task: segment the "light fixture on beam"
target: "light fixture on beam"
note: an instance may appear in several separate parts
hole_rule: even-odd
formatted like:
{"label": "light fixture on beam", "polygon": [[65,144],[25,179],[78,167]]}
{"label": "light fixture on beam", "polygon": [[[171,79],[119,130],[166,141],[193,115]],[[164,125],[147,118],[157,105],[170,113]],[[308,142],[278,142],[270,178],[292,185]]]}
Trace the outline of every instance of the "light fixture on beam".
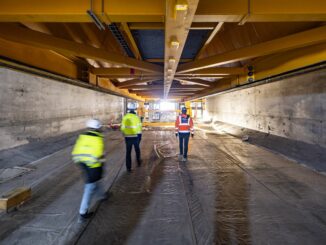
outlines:
{"label": "light fixture on beam", "polygon": [[169,75],[170,74],[172,73],[172,69],[169,68],[167,71]]}
{"label": "light fixture on beam", "polygon": [[180,45],[179,41],[174,37],[173,37],[170,43],[170,47],[174,49],[178,49]]}
{"label": "light fixture on beam", "polygon": [[168,61],[170,65],[171,64],[175,64],[176,60],[172,57],[170,57]]}
{"label": "light fixture on beam", "polygon": [[188,5],[187,0],[177,0],[175,6],[175,10],[178,11],[187,11],[188,7]]}

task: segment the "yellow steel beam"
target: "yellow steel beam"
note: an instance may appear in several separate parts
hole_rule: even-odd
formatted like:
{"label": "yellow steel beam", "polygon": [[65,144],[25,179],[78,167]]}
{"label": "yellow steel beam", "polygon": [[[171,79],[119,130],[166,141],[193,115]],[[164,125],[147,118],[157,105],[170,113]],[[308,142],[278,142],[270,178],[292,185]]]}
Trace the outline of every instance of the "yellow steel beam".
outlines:
{"label": "yellow steel beam", "polygon": [[166,3],[165,33],[165,43],[164,66],[164,96],[167,97],[169,93],[178,64],[192,23],[193,18],[195,14],[199,0],[167,0]]}
{"label": "yellow steel beam", "polygon": [[220,0],[200,0],[194,20],[194,22],[241,22],[242,18],[246,18],[246,22],[275,22],[308,21],[326,21],[326,4],[324,0],[314,0],[310,1],[302,0],[288,0],[290,1],[278,0],[273,1],[267,0],[234,0],[230,1]]}
{"label": "yellow steel beam", "polygon": [[[165,26],[163,22],[137,22],[133,23],[129,23],[129,26],[130,30],[162,30],[166,27]],[[216,26],[216,24],[211,22],[207,23],[202,23],[196,22],[198,23],[192,23],[191,27],[189,28],[192,30],[214,30],[214,29]]]}
{"label": "yellow steel beam", "polygon": [[233,80],[230,78],[224,78],[215,83],[212,87],[205,89],[194,95],[190,96],[185,99],[187,101],[196,99],[200,98],[213,94],[229,89],[233,87],[234,87]]}
{"label": "yellow steel beam", "polygon": [[210,34],[208,38],[197,54],[196,57],[196,59],[198,59],[203,51],[207,46],[213,39],[220,30],[222,29],[224,22],[219,22],[214,29]]}
{"label": "yellow steel beam", "polygon": [[[234,0],[230,1],[220,0],[200,0],[194,19],[195,22],[239,22],[250,13],[247,21],[265,22],[296,21],[326,21],[326,4],[324,0],[290,0],[286,1],[282,0],[250,0],[250,7],[248,8],[248,0]],[[93,22],[85,12],[90,9],[90,0],[49,0],[45,1],[41,0],[31,0],[27,1],[15,0],[0,0],[0,21],[13,22]],[[102,13],[102,0],[93,0],[93,10],[103,22],[107,23],[107,19],[112,22],[164,22],[165,10],[165,0],[104,0],[104,8]]]}
{"label": "yellow steel beam", "polygon": [[240,67],[215,67],[211,68],[203,69],[193,72],[189,72],[183,73],[180,74],[176,73],[176,76],[187,76],[191,77],[191,76],[195,77],[208,75],[215,76],[224,76],[235,75],[244,74],[245,71],[244,68]]}
{"label": "yellow steel beam", "polygon": [[102,75],[100,76],[109,75],[107,76],[114,75],[119,76],[119,75],[123,76],[127,75],[138,76],[148,76],[159,75],[163,75],[163,73],[161,72],[146,72],[130,68],[91,68],[91,72],[97,75]]}
{"label": "yellow steel beam", "polygon": [[[45,1],[39,0],[22,1],[18,0],[0,0],[0,21],[13,22],[23,22],[27,21],[34,22],[92,22],[91,18],[87,15],[86,11],[91,9],[90,0],[71,0],[67,1],[63,0],[49,0]],[[165,6],[163,0],[136,0],[105,0],[102,13],[102,0],[94,0],[92,8],[94,13],[104,22],[164,22],[164,10]]]}
{"label": "yellow steel beam", "polygon": [[81,57],[88,58],[96,60],[129,67],[145,71],[154,72],[161,72],[162,68],[159,66],[142,61],[120,55],[115,54],[102,49],[98,49],[90,46],[66,40],[23,28],[18,27],[5,24],[0,24],[0,37],[9,40],[19,43],[38,47],[55,51],[61,53],[75,55]]}
{"label": "yellow steel beam", "polygon": [[56,53],[51,51],[19,44],[5,40],[0,37],[0,56],[9,58],[12,60],[18,61],[22,63],[49,71],[58,74],[75,79],[80,78],[81,71],[79,67],[70,60]]}
{"label": "yellow steel beam", "polygon": [[129,93],[129,91],[125,89],[118,88],[112,84],[110,80],[105,78],[98,78],[97,85],[97,86],[105,89],[110,91],[115,94],[125,97],[126,97],[140,101],[143,101],[144,99],[136,95]]}
{"label": "yellow steel beam", "polygon": [[[276,54],[265,57],[263,59],[257,60],[257,62],[252,63],[255,69],[255,80],[261,80],[287,72],[320,63],[325,61],[326,53],[326,43],[321,44],[312,46],[305,47],[295,50],[291,50],[284,53]],[[202,97],[220,92],[234,87],[237,85],[247,84],[246,76],[242,76],[238,82],[237,79],[228,78],[222,79],[216,82],[214,86],[207,89],[203,90],[195,95],[186,99],[189,100]]]}
{"label": "yellow steel beam", "polygon": [[265,57],[256,62],[251,63],[253,64],[255,71],[255,79],[258,80],[284,73],[292,70],[296,70],[304,67],[323,62],[326,60],[326,42],[321,44],[302,48],[296,50],[292,50],[285,53],[278,54]]}
{"label": "yellow steel beam", "polygon": [[125,82],[121,82],[116,85],[116,87],[120,88],[124,88],[129,86],[131,85],[135,85],[144,83],[148,82],[152,82],[153,80],[144,79],[144,80],[137,79],[133,79]]}
{"label": "yellow steel beam", "polygon": [[251,46],[242,48],[232,51],[221,54],[198,60],[184,64],[180,65],[178,71],[180,73],[184,73],[226,64],[231,63],[238,61],[280,52],[298,48],[315,44],[321,43],[326,41],[326,26],[320,27],[287,36]]}
{"label": "yellow steel beam", "polygon": [[126,22],[122,22],[121,25],[122,32],[126,38],[127,41],[130,45],[136,59],[141,60],[142,60],[142,58],[140,52],[132,34],[127,23]]}
{"label": "yellow steel beam", "polygon": [[[131,85],[127,87],[129,88],[127,89],[136,90],[152,90],[163,89],[163,85]],[[186,90],[201,89],[205,88],[204,86],[196,85],[172,85],[170,89],[173,90]]]}
{"label": "yellow steel beam", "polygon": [[[156,63],[161,63],[159,62],[163,63],[164,61],[164,59],[154,58],[150,58],[152,59],[147,59],[144,61]],[[180,59],[180,62],[188,62],[193,61],[193,59],[189,59],[183,58],[185,59]]]}
{"label": "yellow steel beam", "polygon": [[213,82],[205,81],[207,80],[197,79],[182,79],[176,78],[174,79],[182,82],[189,82],[202,85],[205,86],[212,86],[213,84]]}

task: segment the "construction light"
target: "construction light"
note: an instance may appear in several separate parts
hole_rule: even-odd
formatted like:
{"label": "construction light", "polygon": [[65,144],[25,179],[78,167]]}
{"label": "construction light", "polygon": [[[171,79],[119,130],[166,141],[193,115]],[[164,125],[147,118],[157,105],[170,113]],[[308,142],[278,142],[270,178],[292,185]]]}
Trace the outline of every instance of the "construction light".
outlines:
{"label": "construction light", "polygon": [[168,69],[167,71],[168,73],[172,73],[172,69]]}
{"label": "construction light", "polygon": [[188,4],[186,0],[177,0],[175,7],[175,10],[178,11],[186,11],[188,8]]}
{"label": "construction light", "polygon": [[173,64],[177,61],[173,58],[169,58],[169,63],[171,64]]}
{"label": "construction light", "polygon": [[180,44],[177,40],[172,40],[170,44],[171,46],[171,48],[178,49]]}

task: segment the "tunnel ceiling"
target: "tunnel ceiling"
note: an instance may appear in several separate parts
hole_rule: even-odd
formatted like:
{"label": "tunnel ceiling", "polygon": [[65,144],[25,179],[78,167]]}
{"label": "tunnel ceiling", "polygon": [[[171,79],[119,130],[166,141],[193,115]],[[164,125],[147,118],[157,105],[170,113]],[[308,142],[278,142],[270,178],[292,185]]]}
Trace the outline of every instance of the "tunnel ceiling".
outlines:
{"label": "tunnel ceiling", "polygon": [[[139,99],[164,98],[186,100],[197,98],[260,79],[286,72],[299,67],[304,67],[325,59],[326,41],[326,2],[321,0],[306,1],[302,0],[295,1],[243,0],[231,1],[211,0],[144,0],[62,1],[43,1],[33,0],[26,2],[15,0],[1,0],[0,5],[0,48],[1,62],[15,61],[53,73],[92,84],[125,96]],[[254,73],[248,75],[250,67]],[[290,65],[293,60],[297,61],[295,65]],[[304,59],[305,55],[309,55],[309,59]]]}

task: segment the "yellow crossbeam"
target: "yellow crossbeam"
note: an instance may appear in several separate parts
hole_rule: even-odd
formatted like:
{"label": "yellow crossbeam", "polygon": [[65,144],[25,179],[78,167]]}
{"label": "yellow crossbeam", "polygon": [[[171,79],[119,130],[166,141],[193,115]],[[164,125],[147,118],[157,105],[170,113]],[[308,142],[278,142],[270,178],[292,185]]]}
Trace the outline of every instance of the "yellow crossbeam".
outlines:
{"label": "yellow crossbeam", "polygon": [[4,24],[0,24],[0,37],[12,41],[19,43],[38,47],[40,48],[52,50],[61,53],[74,55],[79,57],[88,58],[100,61],[108,62],[108,63],[121,65],[145,71],[152,72],[161,72],[162,68],[157,65],[116,54],[117,53],[112,53],[105,50],[82,44],[55,37],[35,31],[30,30],[10,25]]}
{"label": "yellow crossbeam", "polygon": [[213,83],[205,80],[199,79],[181,79],[175,78],[175,80],[181,81],[194,83],[199,84],[205,86],[209,86],[213,85]]}
{"label": "yellow crossbeam", "polygon": [[195,76],[193,77],[209,75],[212,76],[223,76],[236,75],[243,74],[244,72],[244,68],[240,67],[216,67],[212,68],[202,69],[194,72],[190,72],[182,73],[180,74],[176,73],[176,76]]}
{"label": "yellow crossbeam", "polygon": [[[240,22],[250,12],[249,18],[245,21],[254,22],[306,21],[326,21],[326,2],[323,0],[272,0],[250,0],[250,7],[248,10],[248,1],[242,0],[234,0],[230,1],[222,0],[200,0],[194,19],[195,22]],[[90,0],[31,0],[27,1],[17,0],[0,0],[0,21],[13,22],[93,22],[85,12],[90,9]],[[102,0],[93,0],[93,11],[106,23],[106,18],[113,22],[164,22],[165,10],[165,0],[105,0],[103,12],[102,11]]]}
{"label": "yellow crossbeam", "polygon": [[131,85],[135,85],[144,83],[154,81],[152,80],[146,80],[148,79],[141,80],[137,79],[133,79],[125,82],[121,82],[116,85],[116,87],[121,88],[125,88]]}
{"label": "yellow crossbeam", "polygon": [[123,76],[127,75],[136,76],[152,76],[157,74],[158,75],[163,75],[163,73],[161,72],[146,72],[134,69],[126,68],[92,68],[91,71],[93,74],[98,75],[105,76],[103,75],[111,76],[109,75],[119,76],[119,75]]}
{"label": "yellow crossbeam", "polygon": [[179,66],[178,73],[184,73],[212,67],[222,65],[256,57],[267,55],[279,52],[298,48],[315,44],[321,43],[326,41],[326,25],[321,27],[315,28],[310,30],[294,34],[288,36],[265,42],[261,43],[251,46],[242,48],[232,51],[220,54],[206,58],[183,64]]}

